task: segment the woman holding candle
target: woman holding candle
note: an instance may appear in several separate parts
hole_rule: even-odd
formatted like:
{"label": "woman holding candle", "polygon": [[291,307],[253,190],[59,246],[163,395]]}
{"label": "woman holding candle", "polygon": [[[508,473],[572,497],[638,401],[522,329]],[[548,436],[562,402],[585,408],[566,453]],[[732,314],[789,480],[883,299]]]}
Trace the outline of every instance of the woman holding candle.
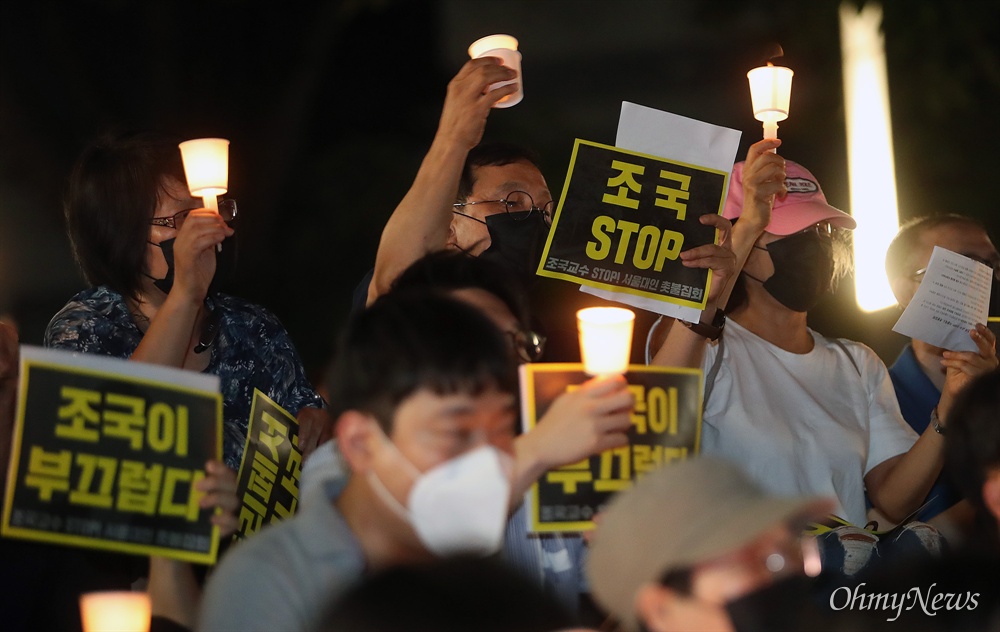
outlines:
{"label": "woman holding candle", "polygon": [[[837,515],[858,526],[866,524],[865,491],[876,508],[891,520],[901,521],[920,506],[942,466],[944,443],[942,430],[931,427],[919,437],[902,420],[885,366],[869,348],[857,343],[826,338],[807,328],[807,312],[833,285],[836,269],[840,264],[837,231],[855,228],[854,219],[829,205],[814,177],[802,167],[768,152],[781,141],[767,139],[752,146],[745,163],[736,165],[724,216],[736,219],[732,242],[743,271],[728,306],[728,324],[718,341],[710,343],[701,364],[707,374],[702,450],[740,462],[759,483],[774,493],[831,495],[840,500]],[[971,377],[997,367],[993,334],[972,331],[980,353],[955,353],[947,362],[946,388],[937,412],[944,418],[954,395]],[[705,337],[685,328],[674,327],[654,363],[669,363],[679,350],[706,345]]]}
{"label": "woman holding candle", "polygon": [[308,382],[298,354],[280,322],[263,308],[216,291],[215,286],[232,262],[234,204],[223,202],[219,212],[205,208],[188,193],[177,143],[169,137],[151,132],[106,137],[85,151],[72,172],[65,208],[71,243],[84,275],[93,287],[76,295],[51,321],[44,336],[46,346],[172,366],[220,375],[224,407],[224,461],[234,470],[240,466],[254,388],[259,390],[300,419],[299,449],[308,455],[329,427],[322,400]]}

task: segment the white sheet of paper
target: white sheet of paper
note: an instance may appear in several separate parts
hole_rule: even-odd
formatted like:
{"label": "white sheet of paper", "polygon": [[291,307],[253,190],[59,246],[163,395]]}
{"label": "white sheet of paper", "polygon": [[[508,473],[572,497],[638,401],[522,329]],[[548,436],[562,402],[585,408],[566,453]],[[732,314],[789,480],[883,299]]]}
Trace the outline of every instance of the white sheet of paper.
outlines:
{"label": "white sheet of paper", "polygon": [[[742,132],[628,102],[623,101],[615,145],[620,148],[699,166],[727,172],[732,171]],[[580,290],[602,298],[690,322],[698,322],[701,310],[625,293],[581,286]]]}
{"label": "white sheet of paper", "polygon": [[742,132],[628,102],[623,101],[616,140],[617,147],[726,172],[730,172],[733,167]]}
{"label": "white sheet of paper", "polygon": [[922,280],[914,296],[893,328],[896,332],[938,347],[954,351],[978,351],[976,345],[969,334],[976,324],[987,322],[993,272],[991,268],[975,260],[939,247],[935,247]]}

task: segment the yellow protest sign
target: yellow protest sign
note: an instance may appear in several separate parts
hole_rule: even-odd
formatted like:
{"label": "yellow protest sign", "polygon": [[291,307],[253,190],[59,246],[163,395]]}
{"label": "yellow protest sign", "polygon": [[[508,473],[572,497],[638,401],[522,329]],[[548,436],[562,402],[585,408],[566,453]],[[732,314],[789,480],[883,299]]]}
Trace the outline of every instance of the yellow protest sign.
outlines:
{"label": "yellow protest sign", "polygon": [[722,213],[729,173],[656,157],[577,139],[574,148],[566,181],[542,257],[537,270],[538,275],[562,279],[597,288],[627,293],[703,310],[707,300],[712,271],[684,267],[679,258],[680,252],[716,241],[716,229],[699,223],[702,215]]}
{"label": "yellow protest sign", "polygon": [[[699,452],[702,404],[702,370],[632,365],[625,375],[635,400],[631,426],[627,433],[630,444],[548,472],[539,479],[528,494],[530,530],[536,532],[584,531],[594,528],[593,518],[614,493],[629,488],[634,480],[659,467],[695,456]],[[574,390],[589,379],[581,364],[559,363],[523,364],[520,368],[520,380],[523,424],[527,432],[542,419],[554,401],[563,394]]]}
{"label": "yellow protest sign", "polygon": [[210,521],[213,509],[201,509],[195,484],[205,476],[204,462],[221,458],[222,407],[218,377],[154,365],[24,346],[21,352],[21,380],[11,462],[8,476],[2,523],[3,536],[144,555],[159,555],[192,562],[215,563],[219,534]]}
{"label": "yellow protest sign", "polygon": [[244,538],[255,533],[266,524],[287,518],[296,511],[302,462],[302,455],[298,445],[298,420],[256,388],[253,397],[246,444],[238,478],[237,494],[241,501],[239,516],[239,527],[235,537]]}

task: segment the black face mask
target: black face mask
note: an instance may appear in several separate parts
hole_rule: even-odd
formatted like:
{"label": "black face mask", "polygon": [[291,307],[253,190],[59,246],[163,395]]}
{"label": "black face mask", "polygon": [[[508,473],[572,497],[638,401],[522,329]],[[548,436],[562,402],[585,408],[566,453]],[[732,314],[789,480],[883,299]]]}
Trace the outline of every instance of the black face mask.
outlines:
{"label": "black face mask", "polygon": [[[208,295],[215,294],[220,286],[228,282],[235,270],[237,254],[236,240],[228,238],[223,241],[221,251],[216,248],[216,271],[208,289]],[[175,266],[173,248],[176,238],[171,238],[158,243],[148,242],[161,248],[167,267],[167,271],[163,279],[153,279],[153,285],[165,294],[169,293],[172,288]]]}
{"label": "black face mask", "polygon": [[530,277],[534,275],[540,260],[550,227],[544,222],[541,213],[529,211],[498,213],[487,217],[485,222],[491,239],[491,245],[479,257],[485,260],[490,260],[523,277]]}
{"label": "black face mask", "polygon": [[[832,241],[826,237],[822,237],[814,231],[810,230],[805,232],[800,232],[770,243],[765,248],[755,247],[768,251],[774,267],[774,274],[762,283],[764,289],[781,304],[793,311],[800,312],[808,312],[832,286],[834,267]],[[760,280],[748,274],[746,275],[759,282]]]}

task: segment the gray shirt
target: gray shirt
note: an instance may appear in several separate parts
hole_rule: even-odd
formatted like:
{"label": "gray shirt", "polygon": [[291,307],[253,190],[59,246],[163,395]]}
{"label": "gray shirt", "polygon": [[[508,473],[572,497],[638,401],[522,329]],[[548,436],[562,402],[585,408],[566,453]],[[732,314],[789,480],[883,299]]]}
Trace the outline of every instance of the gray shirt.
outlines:
{"label": "gray shirt", "polygon": [[346,480],[326,476],[304,491],[299,513],[287,520],[269,527],[231,548],[210,578],[205,591],[197,627],[198,631],[313,630],[320,617],[332,602],[361,578],[365,570],[365,562],[360,545],[342,516],[332,504],[341,492]]}

